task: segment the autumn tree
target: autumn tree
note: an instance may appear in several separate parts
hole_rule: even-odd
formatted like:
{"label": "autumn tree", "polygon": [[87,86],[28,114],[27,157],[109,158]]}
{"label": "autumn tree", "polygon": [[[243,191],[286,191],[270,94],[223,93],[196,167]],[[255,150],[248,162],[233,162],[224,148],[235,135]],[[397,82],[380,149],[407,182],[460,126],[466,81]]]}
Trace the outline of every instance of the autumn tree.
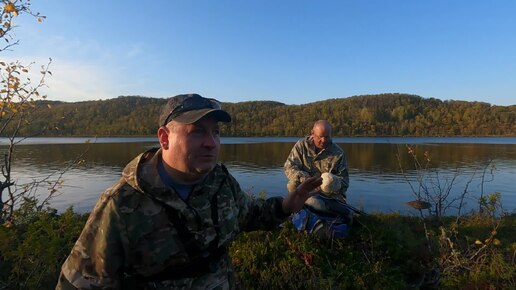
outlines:
{"label": "autumn tree", "polygon": [[[46,95],[42,95],[37,91],[45,86],[45,78],[50,74],[49,67],[51,60],[45,65],[41,66],[40,76],[36,82],[32,81],[30,72],[34,63],[24,64],[19,61],[7,61],[0,58],[0,134],[3,138],[0,148],[2,155],[0,167],[1,171],[0,182],[0,202],[1,206],[0,219],[0,224],[10,224],[13,216],[14,208],[29,197],[34,197],[36,188],[43,182],[48,182],[48,180],[31,182],[27,184],[18,184],[12,175],[13,161],[16,146],[24,138],[19,136],[19,130],[31,122],[31,117],[34,111],[36,101],[45,99]],[[26,16],[35,18],[38,22],[42,22],[45,17],[31,11],[29,0],[2,0],[0,10],[1,23],[0,28],[0,54],[12,49],[20,43],[13,32],[16,27],[15,22],[17,18]],[[56,184],[50,184],[50,195],[54,193]],[[43,200],[48,202],[48,197]]]}

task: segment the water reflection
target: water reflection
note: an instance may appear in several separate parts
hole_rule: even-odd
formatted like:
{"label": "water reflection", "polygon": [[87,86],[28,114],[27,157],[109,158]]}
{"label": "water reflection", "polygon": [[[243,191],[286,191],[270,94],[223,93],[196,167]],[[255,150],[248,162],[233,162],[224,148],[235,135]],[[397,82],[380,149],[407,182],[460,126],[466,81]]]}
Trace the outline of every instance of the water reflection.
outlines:
{"label": "water reflection", "polygon": [[250,168],[267,168],[282,167],[292,148],[295,143],[253,143],[251,144],[223,144],[221,148],[221,153],[219,158],[222,162],[235,164],[244,165]]}
{"label": "water reflection", "polygon": [[[134,142],[111,143],[107,141],[95,144],[78,143],[74,144],[51,143],[17,146],[14,158],[13,176],[18,178],[18,183],[28,182],[62,169],[82,154],[85,162],[64,174],[64,187],[59,191],[63,194],[54,200],[52,205],[61,210],[71,205],[81,211],[90,211],[102,191],[117,181],[124,166],[133,158],[146,149],[158,146],[157,142],[146,140]],[[348,193],[350,202],[369,211],[410,211],[402,203],[412,199],[411,188],[400,171],[400,165],[407,173],[409,180],[414,180],[416,175],[414,161],[403,143],[360,143],[338,142],[347,154],[350,171],[350,187]],[[516,208],[516,193],[513,187],[513,181],[516,176],[516,144],[507,144],[503,142],[488,144],[456,143],[452,144],[426,142],[412,146],[422,162],[424,152],[428,152],[431,160],[429,164],[432,174],[439,173],[444,182],[458,173],[457,183],[455,191],[460,192],[467,181],[473,177],[474,182],[470,187],[472,194],[486,193],[495,191],[502,192],[504,207],[513,212]],[[269,196],[281,196],[285,194],[287,181],[283,171],[283,165],[297,138],[285,138],[277,142],[245,142],[236,138],[223,143],[219,159],[226,165],[245,191],[254,194],[264,191]],[[481,173],[489,162],[496,166],[493,176],[495,180],[481,184]],[[0,150],[6,150],[6,146],[0,146]],[[472,199],[471,206],[476,206]]]}
{"label": "water reflection", "polygon": [[14,158],[16,165],[28,166],[32,165],[55,169],[60,168],[64,165],[80,156],[86,161],[85,165],[94,167],[99,166],[106,166],[123,167],[134,157],[143,151],[154,146],[158,146],[157,142],[151,142],[147,143],[110,143],[88,144],[63,144],[31,145],[17,146]]}
{"label": "water reflection", "polygon": [[[423,153],[427,151],[431,159],[430,168],[448,168],[467,167],[483,165],[491,161],[513,166],[516,159],[516,146],[512,144],[422,144],[412,146],[421,163],[424,159]],[[400,164],[405,170],[415,169],[414,160],[408,152],[407,146],[403,144],[365,143],[338,143],[346,153],[349,165],[353,168],[366,171],[379,172],[400,172]],[[224,162],[229,162],[259,168],[282,167],[295,142],[282,142],[280,143],[226,144],[222,146],[220,159]]]}

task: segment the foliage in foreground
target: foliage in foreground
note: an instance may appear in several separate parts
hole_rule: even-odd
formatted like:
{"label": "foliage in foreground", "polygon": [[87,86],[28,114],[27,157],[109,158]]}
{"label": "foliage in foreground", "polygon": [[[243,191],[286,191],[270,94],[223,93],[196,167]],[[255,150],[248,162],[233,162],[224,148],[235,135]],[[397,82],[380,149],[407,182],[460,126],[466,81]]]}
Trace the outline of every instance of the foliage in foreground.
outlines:
{"label": "foliage in foreground", "polygon": [[54,210],[49,209],[41,211],[36,210],[36,200],[27,200],[15,214],[13,221],[0,226],[0,289],[54,289],[61,266],[79,235],[86,221],[87,215],[76,214],[71,207],[59,216]]}
{"label": "foliage in foreground", "polygon": [[[516,268],[514,259],[516,254],[516,214],[497,218],[487,215],[472,214],[458,221],[454,218],[445,219],[442,224],[427,220],[426,232],[421,219],[393,214],[373,214],[357,217],[350,235],[341,240],[326,240],[296,232],[289,222],[274,232],[253,232],[244,234],[232,244],[230,251],[239,282],[244,289],[425,289],[514,289],[516,285]],[[87,215],[75,213],[72,208],[59,215],[52,210],[36,211],[35,202],[28,200],[17,212],[13,223],[0,225],[0,289],[54,289],[60,268],[84,225]],[[427,232],[430,239],[424,238]],[[497,232],[493,233],[495,223]]]}
{"label": "foliage in foreground", "polygon": [[[420,218],[395,215],[376,214],[359,218],[360,226],[355,226],[350,235],[343,239],[330,241],[296,232],[289,223],[275,232],[258,232],[246,233],[233,243],[231,250],[232,259],[243,289],[442,289],[514,289],[516,285],[516,268],[515,264],[516,246],[516,215],[506,216],[497,220],[497,231],[493,234],[493,218],[475,214],[465,217],[458,222],[453,218],[446,219],[444,223],[428,222],[426,231]],[[429,234],[429,244],[425,238],[425,232]],[[461,234],[454,234],[459,226]]]}

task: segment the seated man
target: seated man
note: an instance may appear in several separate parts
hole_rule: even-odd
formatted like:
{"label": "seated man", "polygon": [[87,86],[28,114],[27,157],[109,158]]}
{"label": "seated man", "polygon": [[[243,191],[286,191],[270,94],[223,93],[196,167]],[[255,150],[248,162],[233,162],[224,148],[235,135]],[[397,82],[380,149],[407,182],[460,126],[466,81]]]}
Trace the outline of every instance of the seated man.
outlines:
{"label": "seated man", "polygon": [[285,173],[289,181],[287,187],[288,191],[292,192],[305,180],[310,177],[323,177],[323,183],[320,188],[322,192],[332,197],[340,200],[344,200],[346,196],[346,192],[349,185],[349,178],[347,160],[344,152],[341,147],[331,141],[332,132],[332,128],[329,122],[325,120],[318,120],[314,125],[311,134],[301,139],[296,143],[286,161],[284,167]]}

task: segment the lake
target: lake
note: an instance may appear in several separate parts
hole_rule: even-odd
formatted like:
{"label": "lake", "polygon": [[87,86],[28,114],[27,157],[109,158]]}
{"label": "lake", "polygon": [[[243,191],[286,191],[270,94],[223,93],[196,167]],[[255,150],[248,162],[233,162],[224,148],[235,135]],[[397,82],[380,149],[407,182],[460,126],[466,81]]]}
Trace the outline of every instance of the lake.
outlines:
{"label": "lake", "polygon": [[[431,192],[450,192],[450,198],[467,191],[466,210],[478,208],[477,200],[480,195],[495,192],[502,193],[502,207],[509,212],[516,211],[516,137],[455,137],[451,138],[357,137],[338,138],[332,139],[343,148],[348,158],[350,177],[350,186],[348,190],[348,202],[368,212],[399,212],[405,214],[415,213],[404,203],[415,199],[414,193],[420,191],[423,184]],[[122,137],[114,138],[28,138],[16,146],[13,174],[18,185],[47,177],[51,180],[57,178],[57,174],[74,161],[80,154],[83,162],[68,169],[62,177],[63,183],[59,190],[59,195],[52,200],[51,206],[61,211],[72,205],[78,212],[89,212],[102,192],[119,179],[123,167],[134,157],[146,149],[158,146],[156,137]],[[286,178],[283,171],[283,165],[292,147],[298,138],[289,137],[231,138],[222,138],[220,159],[239,182],[244,191],[256,195],[263,191],[268,196],[282,196],[286,194]],[[407,144],[414,148],[420,162],[425,161],[424,152],[428,152],[430,161],[425,170],[416,170],[414,160],[408,152]],[[7,147],[5,138],[0,138],[0,149],[3,153]],[[46,192],[47,184],[40,184],[38,192]],[[448,213],[454,213],[452,207]]]}

